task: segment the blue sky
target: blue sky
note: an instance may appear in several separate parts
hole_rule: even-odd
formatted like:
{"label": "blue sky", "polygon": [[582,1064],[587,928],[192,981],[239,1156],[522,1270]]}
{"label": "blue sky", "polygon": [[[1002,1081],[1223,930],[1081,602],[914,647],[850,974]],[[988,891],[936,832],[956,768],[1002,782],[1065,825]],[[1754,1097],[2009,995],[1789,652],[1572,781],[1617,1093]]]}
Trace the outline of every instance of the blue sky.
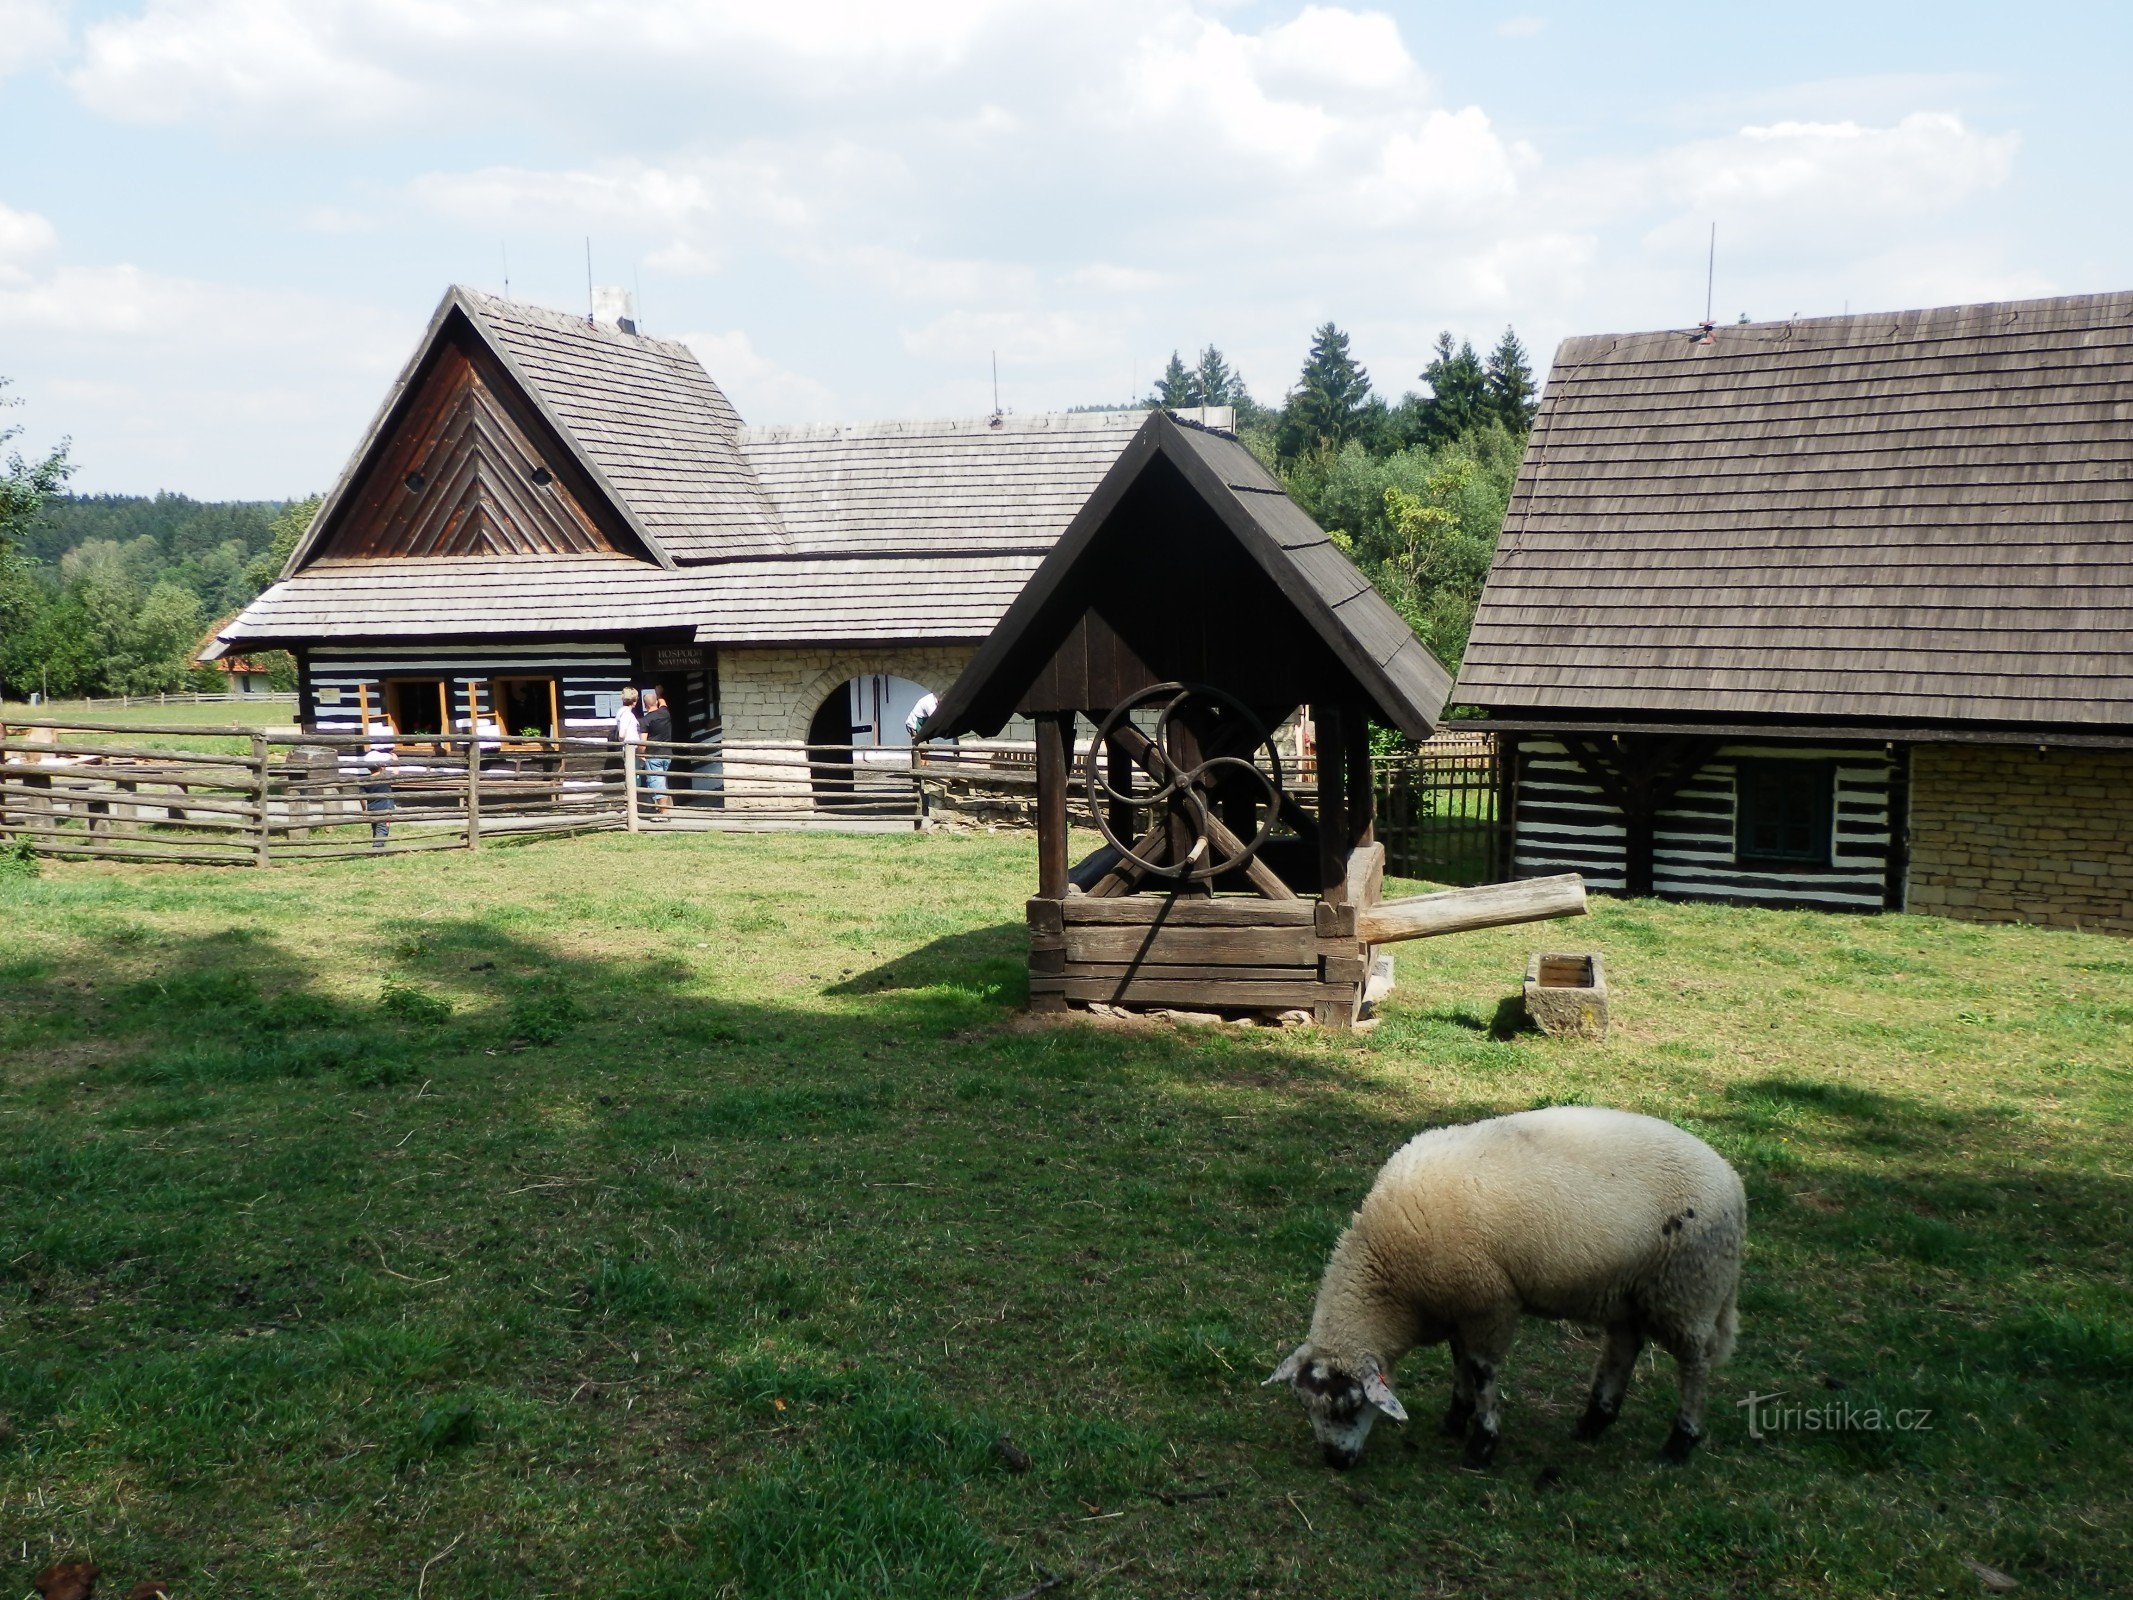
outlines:
{"label": "blue sky", "polygon": [[71,434],[80,490],[284,497],[330,483],[447,284],[501,288],[548,305],[583,307],[587,234],[599,280],[639,288],[646,331],[688,340],[751,422],[971,414],[990,408],[993,351],[1005,404],[1025,412],[1129,397],[1173,349],[1218,343],[1270,403],[1292,381],[1315,323],[1338,320],[1383,391],[1411,388],[1440,327],[1486,343],[1514,323],[1540,360],[1566,334],[1687,324],[1702,315],[1706,230],[1718,224],[1717,315],[1762,318],[2127,288],[2130,9],[2114,6],[1308,5],[1179,0],[708,3],[538,0],[0,0],[0,359],[31,447]]}

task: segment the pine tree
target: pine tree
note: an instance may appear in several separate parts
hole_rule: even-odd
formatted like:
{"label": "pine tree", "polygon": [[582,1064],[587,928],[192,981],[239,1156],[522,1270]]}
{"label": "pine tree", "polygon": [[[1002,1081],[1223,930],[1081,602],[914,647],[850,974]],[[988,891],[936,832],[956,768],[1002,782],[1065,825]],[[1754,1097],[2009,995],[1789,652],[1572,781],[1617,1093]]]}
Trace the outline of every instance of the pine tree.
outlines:
{"label": "pine tree", "polygon": [[1146,402],[1150,407],[1166,409],[1203,405],[1196,372],[1185,365],[1178,352],[1174,350],[1164,371]]}
{"label": "pine tree", "polygon": [[1368,373],[1351,357],[1349,336],[1330,321],[1315,331],[1310,352],[1283,412],[1279,441],[1281,455],[1293,457],[1315,452],[1332,452],[1358,433],[1366,417],[1372,396]]}
{"label": "pine tree", "polygon": [[1435,357],[1421,374],[1432,390],[1423,407],[1424,442],[1433,444],[1451,441],[1479,426],[1494,413],[1486,373],[1470,342],[1461,341],[1455,349],[1451,332],[1441,332],[1435,344]]}
{"label": "pine tree", "polygon": [[1536,411],[1534,376],[1525,350],[1514,329],[1508,326],[1488,359],[1485,376],[1486,390],[1490,406],[1505,428],[1515,435],[1530,430]]}
{"label": "pine tree", "polygon": [[1214,406],[1235,404],[1235,392],[1241,388],[1241,382],[1217,347],[1210,344],[1201,351],[1194,373],[1194,380],[1201,398],[1200,404]]}

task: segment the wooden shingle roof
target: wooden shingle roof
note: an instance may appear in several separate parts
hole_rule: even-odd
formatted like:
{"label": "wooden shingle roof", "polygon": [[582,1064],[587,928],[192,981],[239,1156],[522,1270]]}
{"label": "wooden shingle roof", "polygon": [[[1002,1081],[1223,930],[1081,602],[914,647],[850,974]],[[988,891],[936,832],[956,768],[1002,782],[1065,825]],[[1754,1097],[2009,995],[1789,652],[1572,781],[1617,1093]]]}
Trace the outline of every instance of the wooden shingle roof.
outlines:
{"label": "wooden shingle roof", "polygon": [[[1418,739],[1429,736],[1451,688],[1450,676],[1387,603],[1254,456],[1232,436],[1178,421],[1158,410],[1147,417],[928,721],[929,738],[996,732],[1035,688],[1077,709],[1108,708],[1127,677],[1172,675],[1173,660],[1228,658],[1247,676],[1280,675],[1276,660],[1302,663],[1312,680],[1280,685],[1264,678],[1252,698],[1295,703],[1324,696],[1367,700],[1382,719]],[[1076,678],[1083,690],[1056,681],[1061,650],[1076,636],[1091,641]],[[1093,659],[1100,639],[1116,643],[1113,669],[1100,670]],[[1223,553],[1232,553],[1248,580],[1220,569]],[[1276,630],[1314,641],[1304,654]],[[1216,685],[1244,694],[1238,683]]]}
{"label": "wooden shingle roof", "polygon": [[1035,556],[935,555],[804,560],[766,559],[665,569],[622,555],[550,555],[537,560],[507,557],[319,561],[267,591],[219,634],[215,652],[295,642],[410,637],[514,637],[687,629],[701,644],[744,645],[911,641],[966,642],[985,637],[1038,562]]}
{"label": "wooden shingle roof", "polygon": [[1125,411],[787,428],[743,428],[740,447],[755,470],[796,549],[858,554],[874,550],[1038,550],[1049,548],[1140,426],[1147,412]]}
{"label": "wooden shingle roof", "polygon": [[686,345],[625,332],[611,325],[462,288],[454,291],[599,470],[608,485],[662,550],[679,563],[776,553],[792,547],[738,441],[740,417]]}
{"label": "wooden shingle roof", "polygon": [[1706,344],[1692,331],[1570,339],[1558,351],[1460,674],[1456,698],[1499,717],[1774,718],[1820,722],[2133,727],[2133,292],[1716,328]]}

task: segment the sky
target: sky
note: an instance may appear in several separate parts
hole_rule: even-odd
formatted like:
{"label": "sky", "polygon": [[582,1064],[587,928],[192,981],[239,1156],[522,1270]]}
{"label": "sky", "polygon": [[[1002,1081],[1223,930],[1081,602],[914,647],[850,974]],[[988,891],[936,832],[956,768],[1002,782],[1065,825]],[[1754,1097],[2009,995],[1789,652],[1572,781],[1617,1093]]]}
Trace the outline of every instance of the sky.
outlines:
{"label": "sky", "polygon": [[1415,387],[1441,328],[1486,347],[1513,325],[1541,365],[1566,335],[1692,325],[1705,313],[1708,241],[1716,224],[1715,316],[1765,319],[2129,288],[2133,6],[1950,3],[1305,5],[1234,0],[455,0],[0,0],[0,368],[26,450],[70,438],[77,490],[282,499],[330,485],[452,282],[583,310],[588,274],[636,292],[644,331],[687,342],[751,423],[981,415],[999,401],[1018,413],[1132,399],[1173,351],[1219,345],[1263,402],[1280,402],[1319,323],[1334,320],[1388,398]]}

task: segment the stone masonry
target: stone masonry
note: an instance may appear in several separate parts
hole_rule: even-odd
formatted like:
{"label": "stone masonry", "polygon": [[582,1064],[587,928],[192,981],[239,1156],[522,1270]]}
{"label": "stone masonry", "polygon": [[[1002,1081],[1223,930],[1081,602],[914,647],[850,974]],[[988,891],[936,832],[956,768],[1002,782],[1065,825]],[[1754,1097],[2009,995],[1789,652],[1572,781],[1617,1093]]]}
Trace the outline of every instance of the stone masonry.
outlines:
{"label": "stone masonry", "polygon": [[[898,676],[921,684],[936,694],[944,693],[976,652],[972,644],[947,645],[722,648],[718,657],[721,721],[728,758],[726,790],[728,809],[802,809],[813,803],[802,761],[809,724],[827,696],[853,677],[876,673]],[[1028,725],[1018,718],[1001,731],[1003,740],[1032,738]],[[755,747],[771,765],[750,766],[740,747]]]}
{"label": "stone masonry", "polygon": [[2133,752],[1951,744],[1917,746],[1912,753],[1907,910],[1979,921],[2016,921],[2133,935]]}

